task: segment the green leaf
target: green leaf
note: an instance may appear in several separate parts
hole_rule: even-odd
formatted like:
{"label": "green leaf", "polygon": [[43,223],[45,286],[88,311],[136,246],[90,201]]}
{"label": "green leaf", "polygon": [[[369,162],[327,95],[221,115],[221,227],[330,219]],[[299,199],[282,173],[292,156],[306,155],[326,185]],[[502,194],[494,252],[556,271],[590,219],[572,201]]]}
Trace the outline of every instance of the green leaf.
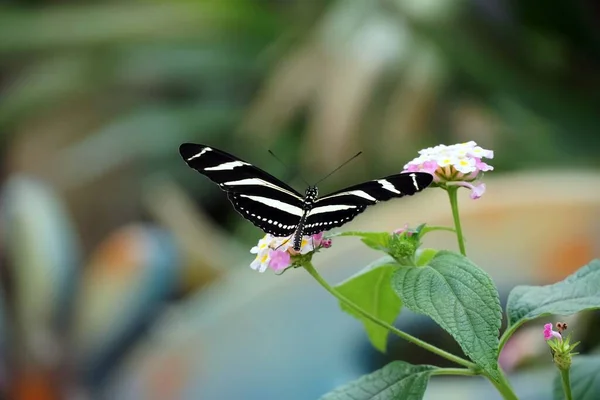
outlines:
{"label": "green leaf", "polygon": [[417,251],[417,256],[416,265],[419,266],[426,266],[431,260],[437,254],[438,250],[429,248],[424,248],[426,249],[421,249]]}
{"label": "green leaf", "polygon": [[[573,359],[573,363],[570,370],[570,379],[573,398],[579,400],[597,400],[600,393],[600,356],[578,356]],[[558,373],[554,381],[554,399],[561,400],[565,399],[560,373]]]}
{"label": "green leaf", "polygon": [[426,389],[430,375],[436,368],[431,366],[421,365],[416,366],[400,361],[394,361],[381,369],[369,374],[338,388],[320,398],[320,400],[388,400],[398,399],[407,400],[418,400],[422,399]]}
{"label": "green leaf", "polygon": [[391,234],[387,232],[372,232],[352,231],[348,231],[332,235],[331,237],[342,236],[356,236],[361,237],[361,239],[367,246],[372,248],[376,250],[388,251],[391,237]]}
{"label": "green leaf", "polygon": [[555,314],[566,316],[585,310],[600,308],[600,264],[600,260],[594,260],[565,279],[552,285],[540,286],[516,286],[509,295],[507,305],[507,315],[511,333],[526,321],[543,316]]}
{"label": "green leaf", "polygon": [[[372,315],[390,324],[394,322],[401,310],[402,302],[393,290],[390,281],[392,274],[398,266],[391,257],[387,256],[374,262],[353,276],[336,286],[337,290],[345,297]],[[362,321],[368,336],[373,346],[382,352],[386,351],[387,344],[388,330],[357,313],[340,302],[341,309],[345,311]]]}
{"label": "green leaf", "polygon": [[453,252],[442,250],[437,253],[426,266],[398,268],[392,277],[392,286],[406,307],[417,313],[428,315],[454,337],[465,353],[469,357],[493,377],[498,377],[497,363],[498,349],[498,336],[502,313],[497,290],[489,276],[464,256]]}

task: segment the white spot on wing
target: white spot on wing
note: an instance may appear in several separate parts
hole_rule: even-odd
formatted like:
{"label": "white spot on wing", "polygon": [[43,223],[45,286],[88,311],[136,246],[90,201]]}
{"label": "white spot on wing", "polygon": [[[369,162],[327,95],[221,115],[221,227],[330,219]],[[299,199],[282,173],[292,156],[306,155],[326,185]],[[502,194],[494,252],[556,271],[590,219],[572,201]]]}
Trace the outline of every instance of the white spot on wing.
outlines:
{"label": "white spot on wing", "polygon": [[401,192],[396,189],[393,184],[392,184],[388,181],[384,179],[377,180],[377,182],[381,184],[384,189],[397,194],[401,194]]}
{"label": "white spot on wing", "polygon": [[240,161],[230,161],[232,162],[227,162],[216,166],[210,167],[205,168],[206,171],[227,170],[232,170],[236,167],[247,165],[249,165],[250,164]]}
{"label": "white spot on wing", "polygon": [[202,155],[208,151],[212,151],[213,150],[209,147],[205,147],[204,149],[197,154],[187,159],[187,161],[191,161],[191,160],[202,156]]}
{"label": "white spot on wing", "polygon": [[246,195],[241,194],[241,196],[276,209],[286,212],[290,214],[298,216],[302,216],[303,213],[301,209],[295,206],[282,202],[281,201],[260,196]]}

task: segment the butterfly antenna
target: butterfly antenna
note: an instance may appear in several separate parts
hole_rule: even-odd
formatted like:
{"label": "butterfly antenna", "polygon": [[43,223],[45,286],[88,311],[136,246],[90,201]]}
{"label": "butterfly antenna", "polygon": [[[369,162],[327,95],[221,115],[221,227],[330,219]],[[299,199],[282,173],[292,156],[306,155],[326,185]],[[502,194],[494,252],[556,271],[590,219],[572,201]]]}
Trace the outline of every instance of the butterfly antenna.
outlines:
{"label": "butterfly antenna", "polygon": [[362,154],[362,151],[361,151],[356,154],[343,163],[317,182],[312,186],[315,186],[326,179],[327,178],[332,175],[343,167],[350,162]]}
{"label": "butterfly antenna", "polygon": [[[269,149],[268,152],[282,165],[287,169],[290,170],[292,169],[279,158],[274,154],[274,152]],[[311,186],[310,185],[303,177],[299,175],[300,178],[307,186]]]}
{"label": "butterfly antenna", "polygon": [[292,238],[290,235],[290,238],[289,238],[283,242],[273,250],[277,251],[275,250],[277,250],[285,244],[289,242]]}

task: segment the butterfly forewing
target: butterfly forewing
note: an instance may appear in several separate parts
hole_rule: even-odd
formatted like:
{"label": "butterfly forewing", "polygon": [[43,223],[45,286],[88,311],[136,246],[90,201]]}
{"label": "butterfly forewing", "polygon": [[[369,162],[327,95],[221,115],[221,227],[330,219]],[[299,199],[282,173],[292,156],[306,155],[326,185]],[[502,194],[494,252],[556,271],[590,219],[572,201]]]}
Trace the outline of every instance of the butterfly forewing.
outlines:
{"label": "butterfly forewing", "polygon": [[307,218],[304,234],[309,235],[333,228],[341,226],[350,221],[365,210],[369,206],[379,202],[414,194],[424,189],[431,184],[433,177],[427,173],[414,172],[398,174],[352,186],[325,196],[316,201]]}
{"label": "butterfly forewing", "polygon": [[302,215],[302,196],[288,185],[262,170],[230,154],[211,147],[197,144],[185,143],[180,146],[180,154],[189,166],[207,177],[228,193],[228,197],[234,207],[242,216],[267,233],[271,233],[277,236],[286,236],[293,233]]}

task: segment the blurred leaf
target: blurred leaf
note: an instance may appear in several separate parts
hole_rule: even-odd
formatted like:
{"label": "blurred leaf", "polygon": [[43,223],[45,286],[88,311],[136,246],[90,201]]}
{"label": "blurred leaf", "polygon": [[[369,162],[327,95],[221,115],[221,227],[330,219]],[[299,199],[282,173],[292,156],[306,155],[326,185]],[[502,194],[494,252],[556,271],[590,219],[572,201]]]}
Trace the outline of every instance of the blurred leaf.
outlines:
{"label": "blurred leaf", "polygon": [[600,293],[598,289],[600,285],[600,260],[596,259],[563,280],[552,285],[542,286],[517,286],[510,292],[507,303],[507,312],[509,327],[503,336],[508,338],[517,328],[527,321],[544,316],[555,314],[566,316],[582,311],[600,308]]}
{"label": "blurred leaf", "polygon": [[330,236],[332,237],[343,236],[356,236],[360,237],[362,242],[366,244],[369,247],[373,249],[386,252],[388,251],[391,237],[391,234],[387,232],[372,232],[350,231],[345,232],[336,233]]}
{"label": "blurred leaf", "polygon": [[14,277],[15,290],[14,307],[16,323],[12,328],[23,347],[18,349],[27,353],[27,362],[47,364],[56,362],[55,352],[48,352],[48,346],[39,346],[42,335],[49,346],[57,346],[52,341],[63,333],[61,330],[69,319],[71,302],[77,280],[81,251],[79,239],[72,220],[62,200],[53,188],[42,182],[26,176],[14,175],[5,184],[2,191],[1,227],[8,264]]}
{"label": "blurred leaf", "polygon": [[229,0],[214,2],[160,2],[75,6],[57,6],[36,10],[27,10],[5,7],[0,9],[0,55],[3,53],[42,50],[46,51],[55,47],[88,46],[127,41],[136,42],[143,40],[177,40],[197,34],[206,35],[221,31],[233,31],[233,26],[238,33],[249,29],[254,35],[268,32],[272,33],[277,21],[259,7],[248,2]]}
{"label": "blurred leaf", "polygon": [[[336,286],[339,293],[375,317],[391,324],[397,319],[402,307],[402,302],[392,288],[390,279],[398,264],[390,257],[386,256],[374,262],[353,276]],[[339,303],[342,309],[362,321],[369,338],[374,347],[382,352],[386,352],[388,333],[388,329],[384,328],[361,315],[346,307],[343,303]]]}
{"label": "blurred leaf", "polygon": [[73,55],[41,62],[21,72],[16,81],[12,82],[4,92],[4,99],[0,108],[0,125],[5,125],[10,123],[32,109],[49,104],[53,105],[65,98],[90,92],[101,87],[106,82],[102,79],[90,79],[94,65],[92,60],[82,54],[78,56]]}
{"label": "blurred leaf", "polygon": [[214,132],[216,128],[231,124],[239,116],[240,110],[233,108],[196,105],[188,107],[180,107],[158,106],[141,108],[94,133],[63,151],[55,167],[57,176],[64,180],[66,185],[80,185],[99,176],[132,160],[169,155],[178,155],[178,145],[201,132],[205,138]]}
{"label": "blurred leaf", "polygon": [[[600,356],[578,356],[573,358],[573,363],[570,370],[570,380],[573,399],[580,400],[597,400],[600,393]],[[553,391],[555,400],[563,400],[565,397],[562,385],[560,374],[557,373],[553,385],[554,389]]]}

